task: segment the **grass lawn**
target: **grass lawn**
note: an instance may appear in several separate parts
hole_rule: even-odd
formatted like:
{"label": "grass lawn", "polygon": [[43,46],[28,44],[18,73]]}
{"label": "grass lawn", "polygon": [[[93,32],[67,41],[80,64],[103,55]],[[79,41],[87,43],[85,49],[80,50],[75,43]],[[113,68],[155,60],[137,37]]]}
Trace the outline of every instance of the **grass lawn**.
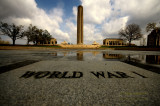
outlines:
{"label": "grass lawn", "polygon": [[101,46],[100,49],[108,49],[121,50],[139,50],[146,51],[144,50],[149,51],[160,51],[160,47],[155,47],[141,46]]}

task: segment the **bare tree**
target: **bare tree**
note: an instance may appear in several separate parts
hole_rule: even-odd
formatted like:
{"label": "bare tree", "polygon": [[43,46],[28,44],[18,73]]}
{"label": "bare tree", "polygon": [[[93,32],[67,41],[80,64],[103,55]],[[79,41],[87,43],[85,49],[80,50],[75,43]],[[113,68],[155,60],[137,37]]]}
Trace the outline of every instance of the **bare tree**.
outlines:
{"label": "bare tree", "polygon": [[39,44],[37,43],[41,41],[41,39],[43,31],[42,29],[36,29],[35,34],[33,37],[33,42],[35,45]]}
{"label": "bare tree", "polygon": [[22,38],[23,37],[22,34],[23,30],[23,26],[21,25],[17,26],[14,24],[10,25],[6,23],[0,22],[0,30],[2,35],[6,35],[10,37],[12,39],[13,43],[13,45],[15,45],[15,41],[18,39]]}
{"label": "bare tree", "polygon": [[139,26],[140,25],[134,24],[131,24],[127,25],[123,30],[122,28],[119,32],[120,37],[128,41],[129,42],[129,46],[131,46],[131,42],[134,40],[138,40],[138,39],[142,38],[141,29]]}
{"label": "bare tree", "polygon": [[160,34],[160,27],[157,26],[156,23],[148,23],[146,27],[146,31],[148,32],[152,32],[149,34],[153,35],[152,38],[153,36],[156,40],[155,43],[156,41],[156,46],[159,46]]}
{"label": "bare tree", "polygon": [[33,41],[34,36],[36,36],[36,30],[38,30],[38,28],[37,27],[32,25],[33,24],[30,24],[27,30],[22,33],[23,35],[23,36],[27,37],[27,44],[28,46],[29,42]]}
{"label": "bare tree", "polygon": [[148,32],[151,31],[151,33],[154,29],[155,30],[157,35],[160,35],[159,33],[160,29],[160,27],[158,27],[156,23],[148,23],[146,27],[146,31]]}
{"label": "bare tree", "polygon": [[41,39],[46,42],[46,41],[50,41],[51,40],[51,36],[49,32],[47,30],[43,30],[42,36]]}
{"label": "bare tree", "polygon": [[51,35],[50,34],[47,30],[39,29],[37,28],[34,33],[34,35],[32,35],[31,39],[36,46],[38,43],[39,42],[43,43],[42,44],[46,43],[51,39]]}
{"label": "bare tree", "polygon": [[146,31],[148,32],[159,28],[160,27],[156,27],[156,23],[148,23],[146,27]]}

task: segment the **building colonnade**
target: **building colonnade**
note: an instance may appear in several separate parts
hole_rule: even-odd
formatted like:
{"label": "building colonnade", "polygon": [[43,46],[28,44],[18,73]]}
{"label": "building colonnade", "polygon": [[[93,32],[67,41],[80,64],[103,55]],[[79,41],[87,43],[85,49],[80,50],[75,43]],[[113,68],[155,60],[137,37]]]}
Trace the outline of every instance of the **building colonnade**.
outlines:
{"label": "building colonnade", "polygon": [[103,41],[103,45],[110,46],[120,46],[124,45],[123,39],[117,39],[111,38],[113,39],[109,38],[108,39],[104,39]]}

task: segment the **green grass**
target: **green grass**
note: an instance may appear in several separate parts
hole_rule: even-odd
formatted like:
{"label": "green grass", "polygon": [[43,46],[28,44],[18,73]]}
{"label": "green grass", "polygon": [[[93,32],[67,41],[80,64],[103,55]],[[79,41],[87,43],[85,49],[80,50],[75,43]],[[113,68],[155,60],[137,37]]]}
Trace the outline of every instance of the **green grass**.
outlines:
{"label": "green grass", "polygon": [[23,45],[26,47],[46,47],[49,48],[47,47],[52,48],[62,48],[60,46],[54,45]]}
{"label": "green grass", "polygon": [[128,48],[130,46],[102,46],[99,48]]}
{"label": "green grass", "polygon": [[[49,48],[47,47],[52,48],[62,48],[60,46],[56,45],[15,45],[15,46],[28,47],[46,47]],[[14,46],[11,44],[0,44],[0,46]]]}
{"label": "green grass", "polygon": [[5,44],[3,45],[7,44],[5,45],[10,44],[9,41],[6,41],[0,40],[0,44]]}
{"label": "green grass", "polygon": [[117,48],[122,49],[125,48],[123,49],[134,48],[160,48],[160,47],[154,47],[142,46],[102,46],[99,48]]}

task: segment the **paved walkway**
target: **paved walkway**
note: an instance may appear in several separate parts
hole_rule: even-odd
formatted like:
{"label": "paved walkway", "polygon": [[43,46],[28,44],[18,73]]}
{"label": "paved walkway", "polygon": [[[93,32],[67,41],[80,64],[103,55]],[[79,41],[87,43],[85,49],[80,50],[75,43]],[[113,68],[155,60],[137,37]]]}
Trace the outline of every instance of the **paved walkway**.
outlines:
{"label": "paved walkway", "polygon": [[[49,60],[29,61],[27,65],[23,65],[23,62],[16,65],[13,65],[14,69],[8,69],[0,74],[0,103],[2,106],[5,105],[17,106],[18,105],[31,106],[42,105],[42,106],[65,105],[63,106],[70,105],[76,106],[82,105],[86,106],[87,105],[93,105],[97,106],[102,105],[145,105],[149,106],[154,105],[160,105],[160,74],[143,68],[137,67],[121,61],[56,61],[51,59]],[[17,65],[22,64],[19,66]]]}

